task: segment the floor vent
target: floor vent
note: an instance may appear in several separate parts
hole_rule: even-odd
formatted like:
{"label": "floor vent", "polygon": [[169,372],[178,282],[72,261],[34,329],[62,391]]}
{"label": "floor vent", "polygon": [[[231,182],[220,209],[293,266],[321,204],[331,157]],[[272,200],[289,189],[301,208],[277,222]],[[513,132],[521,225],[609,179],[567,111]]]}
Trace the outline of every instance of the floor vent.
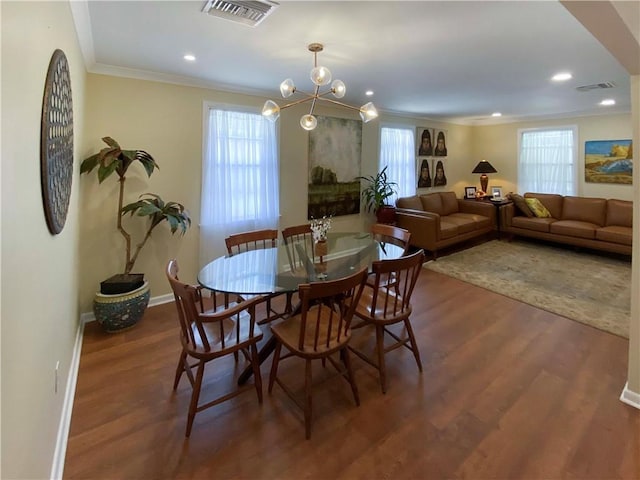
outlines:
{"label": "floor vent", "polygon": [[603,82],[601,83],[594,84],[590,85],[587,85],[576,87],[576,90],[583,92],[592,90],[601,89],[607,89],[615,87],[615,83],[611,82]]}
{"label": "floor vent", "polygon": [[254,27],[261,23],[279,4],[273,1],[265,0],[246,1],[236,0],[208,0],[205,4],[202,11],[210,15]]}

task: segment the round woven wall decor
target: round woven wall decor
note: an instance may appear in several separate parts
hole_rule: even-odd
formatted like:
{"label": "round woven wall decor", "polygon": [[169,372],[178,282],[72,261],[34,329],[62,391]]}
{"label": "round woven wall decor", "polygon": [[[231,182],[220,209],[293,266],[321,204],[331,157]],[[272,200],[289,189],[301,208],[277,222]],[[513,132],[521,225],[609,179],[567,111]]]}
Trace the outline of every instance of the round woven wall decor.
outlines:
{"label": "round woven wall decor", "polygon": [[44,210],[48,228],[53,235],[62,232],[67,216],[71,191],[73,170],[73,117],[72,94],[68,63],[63,50],[56,49],[53,54],[48,69],[44,92],[42,109],[40,157],[41,163],[41,181]]}

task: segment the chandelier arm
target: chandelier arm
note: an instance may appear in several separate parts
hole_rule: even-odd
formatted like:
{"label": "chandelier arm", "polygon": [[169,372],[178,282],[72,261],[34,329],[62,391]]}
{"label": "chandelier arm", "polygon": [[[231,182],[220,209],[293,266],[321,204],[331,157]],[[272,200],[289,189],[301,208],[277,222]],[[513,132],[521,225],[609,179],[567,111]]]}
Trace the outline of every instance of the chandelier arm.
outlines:
{"label": "chandelier arm", "polygon": [[353,110],[359,111],[362,109],[359,107],[355,107],[335,100],[330,98],[321,98],[319,97],[320,100],[328,102],[342,106]]}
{"label": "chandelier arm", "polygon": [[310,110],[309,115],[312,115],[316,102],[319,97],[318,93],[320,87],[316,85],[314,95],[313,94],[313,99]]}
{"label": "chandelier arm", "polygon": [[280,110],[286,109],[286,108],[303,103],[304,103],[313,99],[314,97],[311,95],[306,94],[309,95],[305,98],[300,99],[280,107]]}

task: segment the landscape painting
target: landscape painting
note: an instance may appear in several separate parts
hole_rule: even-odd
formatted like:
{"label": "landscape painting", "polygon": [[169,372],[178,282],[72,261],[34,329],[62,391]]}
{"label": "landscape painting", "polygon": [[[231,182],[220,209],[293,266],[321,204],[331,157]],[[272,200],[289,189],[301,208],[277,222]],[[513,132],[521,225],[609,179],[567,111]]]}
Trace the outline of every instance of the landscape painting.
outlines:
{"label": "landscape painting", "polygon": [[360,214],[360,180],[355,179],[360,175],[362,132],[362,122],[357,120],[317,116],[317,127],[309,133],[309,167],[308,190],[308,217],[317,219],[326,216],[337,216],[355,214]]}
{"label": "landscape painting", "polygon": [[585,182],[601,183],[632,184],[633,156],[632,140],[607,140],[605,141],[589,141],[585,142]]}

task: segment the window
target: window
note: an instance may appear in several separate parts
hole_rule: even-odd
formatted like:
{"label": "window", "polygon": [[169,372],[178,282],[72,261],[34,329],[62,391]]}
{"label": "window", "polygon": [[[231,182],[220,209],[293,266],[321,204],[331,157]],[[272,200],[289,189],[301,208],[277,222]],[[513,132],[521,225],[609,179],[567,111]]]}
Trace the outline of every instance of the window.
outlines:
{"label": "window", "polygon": [[380,170],[387,166],[387,175],[389,180],[397,183],[397,195],[389,199],[389,204],[394,204],[397,197],[401,197],[414,195],[416,186],[414,144],[414,128],[402,128],[382,127],[380,138]]}
{"label": "window", "polygon": [[577,136],[577,127],[562,127],[551,129],[533,129],[519,130],[518,190],[522,193],[528,192],[553,193],[564,195],[575,195],[577,190],[577,150],[576,146]]}
{"label": "window", "polygon": [[266,228],[278,228],[279,208],[279,175],[276,126],[258,113],[210,106],[205,106],[205,143],[203,165],[201,208],[201,234],[200,263],[203,264],[225,253],[224,238],[233,233]]}

